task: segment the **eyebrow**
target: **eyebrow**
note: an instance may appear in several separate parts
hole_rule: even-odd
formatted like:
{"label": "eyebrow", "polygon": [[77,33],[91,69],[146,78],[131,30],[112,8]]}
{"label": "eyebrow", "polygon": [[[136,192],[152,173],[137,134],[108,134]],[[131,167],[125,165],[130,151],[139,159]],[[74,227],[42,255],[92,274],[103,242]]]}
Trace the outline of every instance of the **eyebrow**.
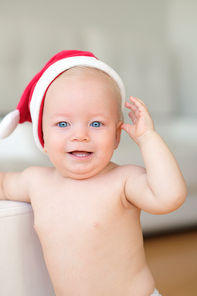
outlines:
{"label": "eyebrow", "polygon": [[64,117],[69,115],[69,113],[64,113],[66,112],[62,113],[55,113],[50,116],[50,118],[57,117]]}
{"label": "eyebrow", "polygon": [[[50,116],[49,119],[50,120],[61,120],[65,118],[67,119],[65,120],[69,120],[70,116],[71,116],[69,112],[58,112],[60,113],[55,113]],[[96,111],[91,113],[90,116],[93,120],[94,118],[99,120],[99,118],[100,116],[102,121],[102,118],[108,120],[112,119],[111,118],[111,116],[109,116],[109,115],[105,113],[105,109],[103,112]]]}

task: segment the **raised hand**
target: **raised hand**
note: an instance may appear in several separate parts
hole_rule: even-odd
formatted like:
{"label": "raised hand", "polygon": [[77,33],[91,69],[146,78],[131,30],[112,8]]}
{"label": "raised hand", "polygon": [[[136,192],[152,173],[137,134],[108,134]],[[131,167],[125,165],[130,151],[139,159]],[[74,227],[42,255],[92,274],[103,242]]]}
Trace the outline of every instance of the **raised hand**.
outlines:
{"label": "raised hand", "polygon": [[131,110],[129,113],[129,117],[131,118],[133,124],[125,124],[127,123],[122,124],[121,128],[127,132],[134,142],[135,141],[138,145],[140,140],[145,134],[151,130],[154,130],[154,126],[153,121],[145,104],[140,100],[136,98],[131,96],[130,98],[130,102],[125,102],[125,107]]}

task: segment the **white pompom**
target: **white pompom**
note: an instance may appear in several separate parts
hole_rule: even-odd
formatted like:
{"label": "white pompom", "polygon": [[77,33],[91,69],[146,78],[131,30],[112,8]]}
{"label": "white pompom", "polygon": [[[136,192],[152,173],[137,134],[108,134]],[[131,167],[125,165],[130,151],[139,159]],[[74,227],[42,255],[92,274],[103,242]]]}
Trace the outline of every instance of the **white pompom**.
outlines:
{"label": "white pompom", "polygon": [[11,112],[4,117],[0,124],[0,139],[3,139],[7,137],[14,131],[18,124],[20,119],[20,113],[18,109],[15,109],[17,110]]}

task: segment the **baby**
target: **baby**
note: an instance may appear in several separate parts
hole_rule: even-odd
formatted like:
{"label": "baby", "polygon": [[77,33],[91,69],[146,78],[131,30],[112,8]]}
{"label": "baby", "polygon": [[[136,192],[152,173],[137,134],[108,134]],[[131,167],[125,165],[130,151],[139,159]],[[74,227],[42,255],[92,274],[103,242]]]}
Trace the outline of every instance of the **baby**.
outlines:
{"label": "baby", "polygon": [[[42,245],[45,261],[57,296],[143,296],[160,295],[156,289],[153,277],[146,263],[140,221],[140,210],[155,214],[164,214],[175,210],[182,205],[186,197],[186,185],[176,160],[162,138],[156,133],[152,119],[145,104],[133,96],[125,105],[130,111],[131,124],[123,124],[122,107],[124,103],[124,87],[117,73],[89,52],[71,51],[63,51],[52,58],[34,78],[27,87],[16,110],[3,120],[0,132],[2,137],[9,135],[19,122],[32,121],[36,143],[48,156],[55,167],[31,167],[20,173],[0,173],[0,198],[31,203],[34,211],[35,228]],[[114,151],[118,146],[122,130],[126,131],[132,140],[140,146],[145,168],[134,165],[126,165],[120,166],[110,161]]]}

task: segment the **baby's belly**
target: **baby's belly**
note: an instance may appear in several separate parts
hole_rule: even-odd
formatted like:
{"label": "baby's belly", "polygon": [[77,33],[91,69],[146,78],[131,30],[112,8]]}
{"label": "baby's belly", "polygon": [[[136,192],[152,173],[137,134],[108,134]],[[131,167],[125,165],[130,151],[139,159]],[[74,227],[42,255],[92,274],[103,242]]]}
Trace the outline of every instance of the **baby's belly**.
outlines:
{"label": "baby's belly", "polygon": [[79,225],[74,232],[73,225],[69,229],[68,225],[61,228],[51,227],[50,231],[44,236],[39,233],[39,229],[37,229],[43,248],[46,264],[57,296],[124,296],[133,296],[137,295],[150,296],[154,289],[154,281],[145,261],[140,225],[134,232],[126,222],[125,225],[118,224],[108,227],[106,227],[98,221],[85,228]]}

